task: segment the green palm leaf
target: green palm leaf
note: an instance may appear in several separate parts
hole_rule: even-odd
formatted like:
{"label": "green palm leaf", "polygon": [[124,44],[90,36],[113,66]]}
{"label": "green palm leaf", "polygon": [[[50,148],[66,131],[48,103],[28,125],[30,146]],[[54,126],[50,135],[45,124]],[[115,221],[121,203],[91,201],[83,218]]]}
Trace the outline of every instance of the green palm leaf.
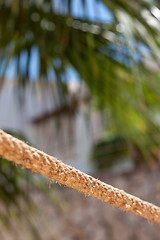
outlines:
{"label": "green palm leaf", "polygon": [[[137,142],[144,150],[146,147],[146,142],[152,146],[154,134],[157,143],[158,141],[159,127],[154,119],[154,115],[158,114],[160,98],[159,95],[159,74],[148,68],[144,63],[147,51],[152,60],[159,62],[159,31],[158,27],[159,23],[158,15],[154,12],[160,8],[160,1],[124,1],[120,0],[110,1],[95,1],[96,4],[102,3],[110,9],[113,15],[113,20],[109,23],[103,23],[100,21],[92,21],[87,18],[87,1],[80,1],[82,5],[83,17],[76,18],[72,9],[73,1],[60,1],[58,8],[55,1],[17,1],[1,1],[0,8],[0,58],[1,82],[3,83],[6,70],[9,63],[13,58],[16,63],[16,79],[19,85],[25,87],[28,82],[32,80],[32,74],[30,74],[30,67],[33,62],[32,57],[33,53],[33,49],[37,49],[39,60],[39,69],[37,81],[42,81],[49,82],[48,73],[50,70],[54,71],[55,79],[57,83],[59,91],[59,96],[63,104],[66,100],[65,96],[70,93],[68,93],[65,79],[68,68],[72,67],[79,73],[81,80],[87,84],[93,97],[100,107],[106,108],[111,120],[107,122],[111,130],[124,136],[132,141]],[[23,56],[25,56],[26,61],[21,65]]]}

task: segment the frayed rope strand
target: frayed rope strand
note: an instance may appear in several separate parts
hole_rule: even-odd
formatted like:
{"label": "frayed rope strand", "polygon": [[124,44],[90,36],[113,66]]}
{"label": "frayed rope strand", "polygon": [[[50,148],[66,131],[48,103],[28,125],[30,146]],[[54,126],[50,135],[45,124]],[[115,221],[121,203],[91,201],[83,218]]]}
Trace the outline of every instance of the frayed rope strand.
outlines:
{"label": "frayed rope strand", "polygon": [[30,169],[34,172],[40,173],[45,176],[51,180],[55,180],[59,183],[75,189],[85,194],[85,195],[89,195],[108,203],[125,211],[129,211],[135,214],[155,222],[160,223],[160,208],[152,204],[142,200],[123,191],[94,178],[76,169],[63,163],[55,158],[48,155],[43,152],[36,149],[15,138],[1,130],[0,131],[0,155],[6,159],[20,165],[24,168]]}

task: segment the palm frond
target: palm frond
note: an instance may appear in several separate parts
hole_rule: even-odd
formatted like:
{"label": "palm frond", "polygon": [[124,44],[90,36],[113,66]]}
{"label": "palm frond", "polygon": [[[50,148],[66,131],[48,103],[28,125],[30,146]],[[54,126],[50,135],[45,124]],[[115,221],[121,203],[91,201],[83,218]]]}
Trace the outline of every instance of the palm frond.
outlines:
{"label": "palm frond", "polygon": [[106,109],[112,120],[110,125],[111,129],[124,135],[128,138],[144,146],[147,140],[150,144],[153,140],[153,135],[159,135],[159,127],[154,119],[154,115],[159,112],[160,95],[159,94],[159,74],[148,68],[144,63],[147,51],[152,60],[159,61],[159,18],[155,11],[160,11],[160,5],[159,1],[125,1],[121,0],[109,1],[93,1],[97,11],[99,3],[103,4],[110,10],[113,17],[109,23],[104,23],[97,19],[93,20],[89,19],[86,12],[88,1],[80,1],[82,13],[81,17],[75,17],[73,6],[73,1],[69,0],[53,1],[46,0],[38,1],[1,1],[0,6],[0,68],[1,78],[4,82],[4,77],[9,63],[14,60],[16,66],[15,68],[18,84],[25,87],[28,82],[32,80],[31,66],[35,61],[33,57],[36,48],[39,62],[37,69],[37,80],[46,82],[46,85],[49,81],[48,72],[53,71],[55,76],[52,80],[57,82],[60,97],[64,103],[68,94],[67,89],[67,72],[69,67],[74,68],[80,75],[81,81],[85,81],[98,105]]}

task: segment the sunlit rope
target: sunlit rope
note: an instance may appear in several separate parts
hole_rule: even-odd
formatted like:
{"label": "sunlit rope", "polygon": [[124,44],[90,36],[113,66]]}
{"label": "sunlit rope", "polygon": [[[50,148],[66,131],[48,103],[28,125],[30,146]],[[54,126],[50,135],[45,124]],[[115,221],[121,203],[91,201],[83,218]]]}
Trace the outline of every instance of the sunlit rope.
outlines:
{"label": "sunlit rope", "polygon": [[160,208],[152,204],[142,200],[123,191],[117,188],[115,188],[80,171],[74,168],[63,163],[55,158],[48,155],[43,152],[36,149],[32,147],[4,132],[0,129],[0,155],[6,159],[20,165],[24,168],[30,169],[34,172],[40,173],[50,179],[55,180],[59,183],[78,190],[86,195],[90,195],[94,197],[110,204],[113,206],[119,207],[125,211],[129,211],[140,216],[156,222],[160,224]]}

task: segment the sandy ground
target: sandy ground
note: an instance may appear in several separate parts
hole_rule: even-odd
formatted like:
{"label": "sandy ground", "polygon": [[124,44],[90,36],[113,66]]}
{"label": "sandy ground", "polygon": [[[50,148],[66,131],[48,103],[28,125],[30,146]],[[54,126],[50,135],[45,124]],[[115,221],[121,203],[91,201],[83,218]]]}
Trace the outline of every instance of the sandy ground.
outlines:
{"label": "sandy ground", "polygon": [[[32,207],[23,200],[19,199],[19,203],[22,210],[19,215],[13,209],[7,221],[8,225],[7,225],[0,221],[0,240],[28,240],[32,239],[59,240],[111,240],[160,240],[160,226],[142,218],[129,213],[125,213],[118,209],[105,204],[98,200],[91,197],[85,197],[80,193],[72,189],[54,184],[49,191],[50,197],[40,191],[33,189],[35,188],[29,190],[29,194],[32,196],[32,200],[34,204]],[[134,173],[114,175],[110,173],[106,172],[101,173],[96,176],[106,182],[120,188],[145,200],[151,202],[160,206],[160,172],[148,172],[143,170]]]}

